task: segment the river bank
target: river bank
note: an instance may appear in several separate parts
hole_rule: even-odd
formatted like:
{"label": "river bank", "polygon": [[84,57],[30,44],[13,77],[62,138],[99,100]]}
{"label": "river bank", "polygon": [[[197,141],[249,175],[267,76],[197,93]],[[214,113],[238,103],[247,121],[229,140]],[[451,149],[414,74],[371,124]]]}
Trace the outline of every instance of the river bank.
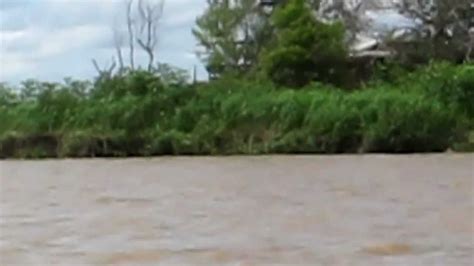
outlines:
{"label": "river bank", "polygon": [[201,84],[165,84],[161,77],[152,73],[138,71],[98,82],[49,83],[30,81],[17,90],[0,87],[0,158],[128,157],[135,156],[184,155],[326,154],[355,153],[404,153],[443,152],[447,150],[466,151],[474,149],[474,95],[473,86],[474,68],[470,65],[452,65],[439,63],[427,66],[389,82],[374,80],[359,88],[348,89],[336,88],[328,84],[314,83],[299,89],[280,87],[267,81],[228,78]]}

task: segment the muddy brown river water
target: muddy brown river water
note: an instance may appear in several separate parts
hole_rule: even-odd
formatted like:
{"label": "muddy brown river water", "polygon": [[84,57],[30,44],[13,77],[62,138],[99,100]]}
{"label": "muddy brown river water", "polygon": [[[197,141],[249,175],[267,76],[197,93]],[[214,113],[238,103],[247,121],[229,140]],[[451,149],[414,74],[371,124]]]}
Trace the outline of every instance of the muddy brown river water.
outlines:
{"label": "muddy brown river water", "polygon": [[188,157],[114,160],[105,159],[83,160],[10,161],[0,161],[0,265],[167,265],[171,264],[236,265],[286,264],[329,265],[474,265],[474,154],[425,155],[307,156],[232,157],[214,158],[208,157],[192,158]]}

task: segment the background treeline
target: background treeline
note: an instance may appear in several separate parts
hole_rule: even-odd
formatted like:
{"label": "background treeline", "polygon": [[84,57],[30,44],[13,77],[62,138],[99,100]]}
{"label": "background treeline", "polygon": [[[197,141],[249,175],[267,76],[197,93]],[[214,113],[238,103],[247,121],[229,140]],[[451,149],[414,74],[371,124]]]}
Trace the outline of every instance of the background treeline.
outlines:
{"label": "background treeline", "polygon": [[[304,86],[314,81],[330,83],[339,87],[353,89],[371,79],[381,65],[413,70],[432,61],[448,61],[458,64],[469,61],[474,51],[474,4],[468,0],[444,0],[426,1],[404,0],[392,8],[408,20],[412,21],[411,25],[396,26],[391,29],[380,30],[367,20],[366,10],[382,8],[383,4],[381,0],[350,1],[338,0],[334,1],[320,0],[269,0],[265,1],[251,0],[209,0],[205,13],[197,19],[193,32],[200,46],[199,54],[213,79],[231,74],[249,79],[267,79],[278,85],[296,88]],[[407,24],[406,20],[400,23]]]}
{"label": "background treeline", "polygon": [[[149,62],[146,68],[121,66],[118,71],[100,69],[98,77],[92,81],[79,81],[68,79],[61,83],[41,82],[28,79],[17,88],[4,83],[0,87],[0,157],[74,157],[97,156],[143,156],[177,154],[193,155],[291,153],[424,152],[437,152],[449,150],[474,150],[474,66],[467,60],[407,62],[407,57],[396,56],[382,62],[355,62],[348,54],[344,38],[346,26],[342,23],[325,24],[317,20],[311,13],[306,1],[294,0],[278,8],[261,27],[271,27],[271,42],[252,52],[246,64],[236,56],[235,61],[223,60],[222,49],[213,50],[211,41],[204,62],[211,68],[220,70],[211,82],[191,82],[185,72],[167,65]],[[212,8],[211,3],[208,12],[198,19],[197,25],[202,28],[204,19]],[[229,13],[220,13],[218,19],[228,19]],[[369,75],[354,70],[370,68]]]}

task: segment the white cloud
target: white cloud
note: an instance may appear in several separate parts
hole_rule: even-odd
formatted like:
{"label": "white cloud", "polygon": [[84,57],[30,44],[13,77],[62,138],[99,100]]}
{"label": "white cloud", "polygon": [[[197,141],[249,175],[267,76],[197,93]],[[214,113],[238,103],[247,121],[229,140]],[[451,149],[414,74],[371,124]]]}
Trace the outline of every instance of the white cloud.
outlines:
{"label": "white cloud", "polygon": [[21,54],[2,54],[1,58],[2,62],[0,69],[0,81],[8,80],[13,77],[20,75],[24,75],[26,76],[30,74],[32,70],[34,70],[37,66],[35,63],[30,61]]}
{"label": "white cloud", "polygon": [[110,30],[107,26],[103,26],[81,25],[56,31],[44,32],[39,32],[37,39],[40,41],[37,52],[37,56],[41,58],[45,58],[50,56],[54,56],[67,53],[73,53],[76,49],[81,48],[93,47],[101,42],[105,39],[111,38]]}
{"label": "white cloud", "polygon": [[[66,76],[89,78],[95,74],[91,62],[91,58],[97,58],[99,62],[104,63],[114,55],[112,31],[115,23],[119,23],[123,18],[124,4],[123,0],[0,0],[0,81],[17,82],[31,77],[40,79],[59,80]],[[165,11],[161,28],[159,50],[158,57],[162,60],[188,70],[194,65],[199,65],[199,61],[188,54],[195,50],[195,41],[191,33],[191,29],[197,16],[202,12],[205,6],[205,0],[168,0],[165,4]]]}
{"label": "white cloud", "polygon": [[0,43],[4,44],[5,43],[9,43],[17,41],[27,35],[27,32],[24,30],[2,30],[1,32],[0,39]]}
{"label": "white cloud", "polygon": [[171,15],[174,13],[168,14],[170,15],[165,14],[163,22],[165,27],[169,27],[171,28],[183,26],[187,26],[192,25],[195,21],[196,18],[199,14],[199,10],[193,9],[188,9],[190,10],[181,11],[179,15]]}

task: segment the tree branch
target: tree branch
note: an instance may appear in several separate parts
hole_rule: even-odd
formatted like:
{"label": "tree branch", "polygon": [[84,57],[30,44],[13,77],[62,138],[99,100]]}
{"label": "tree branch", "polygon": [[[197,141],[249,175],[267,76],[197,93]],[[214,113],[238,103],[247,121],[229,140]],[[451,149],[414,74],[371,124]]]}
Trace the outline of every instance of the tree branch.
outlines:
{"label": "tree branch", "polygon": [[134,46],[135,38],[133,28],[132,10],[133,0],[128,0],[126,4],[127,4],[126,12],[127,14],[127,26],[129,41],[129,54],[130,66],[131,70],[135,70],[134,53]]}

